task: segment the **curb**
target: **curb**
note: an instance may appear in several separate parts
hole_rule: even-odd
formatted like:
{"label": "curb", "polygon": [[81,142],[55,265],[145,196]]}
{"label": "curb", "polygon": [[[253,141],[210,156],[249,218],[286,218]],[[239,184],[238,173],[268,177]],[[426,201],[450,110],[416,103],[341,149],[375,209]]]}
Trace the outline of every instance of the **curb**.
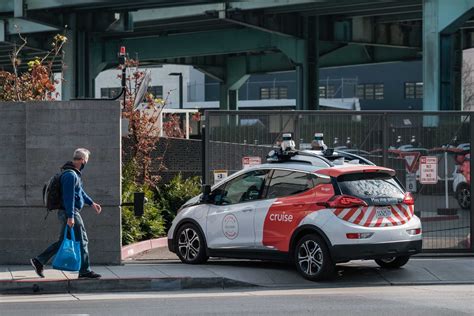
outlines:
{"label": "curb", "polygon": [[147,240],[132,244],[122,247],[121,252],[121,259],[124,260],[142,252],[156,248],[165,247],[167,247],[167,237],[164,237],[160,238]]}
{"label": "curb", "polygon": [[258,285],[221,277],[203,278],[138,278],[116,279],[82,280],[37,281],[33,282],[29,281],[14,281],[0,282],[0,294],[55,294],[78,293],[115,292],[135,292],[158,291],[174,291],[192,289],[221,289],[244,288],[258,287]]}

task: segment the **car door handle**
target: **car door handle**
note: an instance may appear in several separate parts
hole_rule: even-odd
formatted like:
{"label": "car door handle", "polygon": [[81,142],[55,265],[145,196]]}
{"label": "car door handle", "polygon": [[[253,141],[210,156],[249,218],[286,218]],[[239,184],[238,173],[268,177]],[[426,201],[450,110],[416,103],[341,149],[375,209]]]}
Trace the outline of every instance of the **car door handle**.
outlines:
{"label": "car door handle", "polygon": [[250,212],[254,210],[250,208],[249,208],[245,209],[243,209],[242,212]]}
{"label": "car door handle", "polygon": [[303,207],[307,204],[303,203],[297,203],[293,204],[295,207]]}

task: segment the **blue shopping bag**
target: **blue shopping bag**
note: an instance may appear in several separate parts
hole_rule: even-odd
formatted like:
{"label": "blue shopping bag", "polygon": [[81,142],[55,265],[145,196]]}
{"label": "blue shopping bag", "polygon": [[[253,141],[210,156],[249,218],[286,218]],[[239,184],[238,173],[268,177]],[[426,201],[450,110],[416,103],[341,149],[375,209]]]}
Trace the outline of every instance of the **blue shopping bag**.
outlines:
{"label": "blue shopping bag", "polygon": [[[64,238],[62,243],[53,261],[53,268],[58,270],[69,271],[79,271],[81,266],[81,251],[80,242],[75,242],[75,237],[74,230],[67,225],[66,225],[64,234]],[[69,239],[67,234],[68,230],[70,231],[71,239]]]}

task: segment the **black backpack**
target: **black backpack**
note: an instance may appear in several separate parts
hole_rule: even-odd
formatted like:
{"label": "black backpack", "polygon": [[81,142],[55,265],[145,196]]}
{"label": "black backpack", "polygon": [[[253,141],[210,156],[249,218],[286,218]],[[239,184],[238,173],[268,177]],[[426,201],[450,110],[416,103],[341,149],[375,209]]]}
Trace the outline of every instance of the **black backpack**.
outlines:
{"label": "black backpack", "polygon": [[64,170],[50,178],[49,182],[46,182],[43,188],[43,203],[49,214],[49,211],[60,209],[63,209],[62,201],[61,182],[61,177],[64,173],[70,170]]}

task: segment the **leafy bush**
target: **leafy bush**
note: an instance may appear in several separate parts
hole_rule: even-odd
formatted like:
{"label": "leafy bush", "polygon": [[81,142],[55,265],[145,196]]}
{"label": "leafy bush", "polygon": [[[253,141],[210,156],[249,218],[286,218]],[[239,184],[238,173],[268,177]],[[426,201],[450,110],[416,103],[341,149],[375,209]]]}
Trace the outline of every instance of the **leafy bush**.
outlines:
{"label": "leafy bush", "polygon": [[160,208],[155,198],[155,190],[146,185],[140,187],[133,181],[136,170],[136,164],[132,161],[123,166],[122,193],[122,202],[133,202],[135,192],[144,192],[147,200],[144,206],[144,212],[143,216],[139,218],[135,217],[133,207],[122,207],[122,245],[125,245],[144,240],[160,237],[165,235],[164,219],[162,217]]}
{"label": "leafy bush", "polygon": [[162,213],[162,214],[166,221],[166,231],[171,226],[171,222],[176,215],[179,208],[187,201],[191,198],[199,194],[201,186],[199,177],[194,177],[183,179],[182,175],[178,174],[167,184],[160,187],[158,191],[158,198]]}
{"label": "leafy bush", "polygon": [[155,199],[155,191],[146,186],[142,189],[142,193],[143,191],[147,200],[144,207],[144,213],[140,220],[140,228],[142,235],[142,240],[145,240],[163,236],[166,234],[165,225],[164,227],[165,222],[162,215],[162,211],[159,206]]}
{"label": "leafy bush", "polygon": [[144,207],[144,212],[143,216],[139,218],[135,217],[133,207],[122,207],[122,244],[125,245],[144,240],[165,236],[166,233],[179,208],[189,199],[199,194],[200,190],[200,181],[199,177],[184,179],[180,174],[172,179],[169,183],[162,186],[158,191],[147,185],[138,186],[134,181],[134,176],[136,173],[136,164],[132,161],[123,166],[122,193],[122,202],[133,202],[135,192],[144,192],[147,200]]}

